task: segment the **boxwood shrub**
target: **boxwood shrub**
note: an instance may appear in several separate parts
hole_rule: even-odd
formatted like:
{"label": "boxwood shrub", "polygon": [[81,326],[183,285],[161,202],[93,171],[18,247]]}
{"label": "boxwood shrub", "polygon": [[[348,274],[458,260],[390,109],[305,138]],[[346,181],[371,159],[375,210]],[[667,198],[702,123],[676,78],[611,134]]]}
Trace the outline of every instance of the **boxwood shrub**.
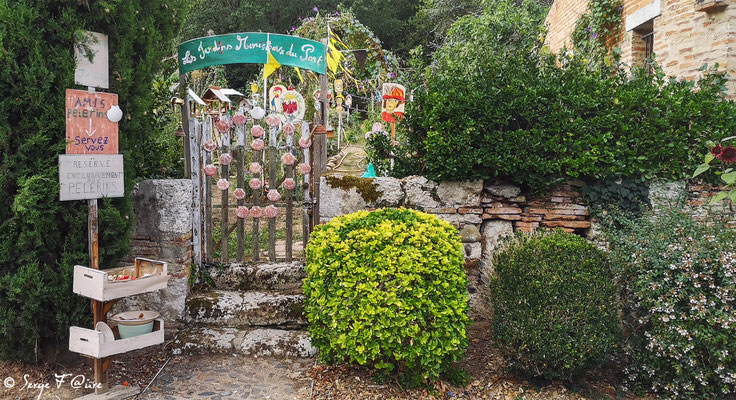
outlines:
{"label": "boxwood shrub", "polygon": [[631,362],[627,375],[633,387],[642,391],[652,391],[664,398],[689,399],[723,399],[736,393],[736,231],[725,228],[716,221],[698,222],[680,211],[671,210],[657,216],[623,222],[623,228],[611,235],[611,243],[620,266],[627,336],[626,349]]}
{"label": "boxwood shrub", "polygon": [[432,215],[408,209],[383,209],[371,212],[363,211],[335,218],[328,223],[316,227],[307,246],[306,277],[304,281],[305,309],[313,344],[319,349],[321,361],[331,363],[355,362],[374,367],[384,373],[395,371],[415,382],[436,379],[454,363],[462,358],[467,347],[468,307],[467,277],[464,270],[464,258],[461,241],[456,228]]}
{"label": "boxwood shrub", "polygon": [[494,311],[493,320],[493,332],[511,368],[527,376],[558,380],[568,380],[600,364],[618,345],[620,328],[617,311],[616,292],[611,265],[606,253],[580,237],[560,231],[554,231],[529,235],[520,233],[504,242],[501,249],[494,254],[492,261],[496,274],[491,281],[491,293]]}

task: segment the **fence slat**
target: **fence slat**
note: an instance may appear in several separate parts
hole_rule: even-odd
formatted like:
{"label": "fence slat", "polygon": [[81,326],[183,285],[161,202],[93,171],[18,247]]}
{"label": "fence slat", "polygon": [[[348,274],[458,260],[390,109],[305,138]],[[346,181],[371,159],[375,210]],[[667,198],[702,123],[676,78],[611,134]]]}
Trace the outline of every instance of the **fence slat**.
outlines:
{"label": "fence slat", "polygon": [[[213,262],[214,236],[213,231],[212,208],[212,178],[205,175],[204,180],[203,188],[205,200],[205,258],[208,263]],[[202,142],[205,142],[211,139],[212,129],[211,118],[206,118],[203,124],[203,133]],[[204,160],[204,164],[207,165],[211,163],[212,157],[211,152],[205,152]]]}
{"label": "fence slat", "polygon": [[[260,218],[253,218],[253,238],[254,242],[253,253],[253,260],[258,261],[260,257],[260,245],[259,222]],[[263,189],[253,190],[253,206],[260,206],[260,191]],[[254,159],[260,161],[261,159],[261,151],[254,151]]]}
{"label": "fence slat", "polygon": [[[286,191],[286,233],[285,256],[287,261],[292,261],[293,257],[293,195],[294,190],[292,189]],[[288,178],[294,178],[294,166],[292,165],[286,167],[285,176]],[[287,151],[291,151],[290,147]]]}
{"label": "fence slat", "polygon": [[[221,191],[220,189],[221,199],[221,261],[224,263],[229,263],[229,192],[229,188]],[[229,181],[229,165],[221,165],[221,178]],[[228,148],[223,142],[222,150],[222,154],[226,154],[228,152]]]}
{"label": "fence slat", "polygon": [[[244,169],[245,159],[245,150],[243,145],[237,147],[236,155],[237,183],[237,188],[245,188],[245,173]],[[242,218],[237,218],[237,238],[238,242],[237,247],[237,262],[244,262],[244,249],[245,235],[244,231],[245,223]],[[238,207],[245,205],[245,199],[241,199],[236,202]]]}
{"label": "fence slat", "polygon": [[[276,147],[276,142],[274,141],[269,147],[269,190],[276,188],[277,174],[277,163],[278,151]],[[276,223],[276,218],[268,218],[269,240],[268,256],[270,261],[275,261],[276,257],[275,249]]]}
{"label": "fence slat", "polygon": [[[310,191],[311,192],[310,178],[311,180],[311,174],[305,174],[303,177],[302,191],[303,195],[302,210],[302,240],[304,249],[306,252],[306,246],[310,233],[310,212],[312,207]],[[302,124],[301,139],[309,139],[311,135],[310,124],[305,121]],[[309,148],[303,149],[304,163],[311,165],[311,159],[310,157],[311,147]]]}

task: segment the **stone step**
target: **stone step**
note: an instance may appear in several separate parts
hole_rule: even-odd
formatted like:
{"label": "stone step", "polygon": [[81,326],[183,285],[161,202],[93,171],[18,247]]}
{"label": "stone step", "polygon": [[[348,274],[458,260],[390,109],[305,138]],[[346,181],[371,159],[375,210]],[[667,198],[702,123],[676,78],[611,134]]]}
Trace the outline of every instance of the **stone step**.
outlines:
{"label": "stone step", "polygon": [[295,261],[293,262],[267,262],[255,264],[231,264],[227,267],[221,269],[216,267],[210,269],[210,276],[213,281],[214,287],[221,290],[237,290],[241,291],[258,290],[285,290],[300,289],[302,285],[302,280],[306,277],[303,261]]}
{"label": "stone step", "polygon": [[250,327],[261,326],[299,327],[307,325],[303,314],[303,297],[300,293],[257,291],[244,292],[221,290],[214,290],[192,294],[187,300],[186,320],[190,323],[224,327]]}
{"label": "stone step", "polygon": [[314,356],[317,351],[311,344],[308,332],[301,330],[286,330],[266,328],[249,328],[241,329],[229,327],[210,327],[194,326],[181,331],[174,344],[174,348],[188,353],[209,352],[222,352],[240,354],[247,356],[263,356],[296,357],[305,358]]}

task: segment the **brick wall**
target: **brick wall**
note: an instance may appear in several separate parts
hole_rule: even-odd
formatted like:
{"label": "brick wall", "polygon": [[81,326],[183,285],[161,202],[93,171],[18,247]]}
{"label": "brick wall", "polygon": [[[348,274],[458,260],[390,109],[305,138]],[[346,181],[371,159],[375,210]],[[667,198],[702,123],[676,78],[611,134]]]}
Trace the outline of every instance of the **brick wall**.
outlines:
{"label": "brick wall", "polygon": [[[646,0],[624,0],[624,23],[633,21],[644,8],[652,5],[654,1],[660,1],[660,15],[654,18],[654,52],[658,61],[667,75],[690,80],[699,78],[700,73],[699,68],[705,63],[712,65],[717,62],[730,76],[728,87],[730,97],[736,98],[736,3],[731,0]],[[558,52],[566,43],[569,48],[570,38],[577,18],[587,10],[587,0],[555,0],[546,19],[548,32],[545,44],[554,52]],[[644,44],[639,33],[633,30],[628,31],[622,30],[621,38],[615,45],[622,50],[622,61],[629,65],[640,65],[643,59]],[[721,3],[709,9],[703,10],[713,3]]]}

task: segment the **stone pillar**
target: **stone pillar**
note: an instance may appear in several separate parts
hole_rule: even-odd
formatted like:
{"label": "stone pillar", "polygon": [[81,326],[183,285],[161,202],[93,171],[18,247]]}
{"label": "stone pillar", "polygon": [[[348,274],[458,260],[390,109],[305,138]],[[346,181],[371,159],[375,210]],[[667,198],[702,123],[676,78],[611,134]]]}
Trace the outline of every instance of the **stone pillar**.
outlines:
{"label": "stone pillar", "polygon": [[136,225],[133,235],[130,257],[125,263],[131,263],[135,257],[148,258],[167,262],[170,278],[166,289],[122,299],[115,307],[115,312],[133,309],[158,311],[167,324],[172,324],[184,317],[185,302],[188,291],[188,282],[192,257],[192,188],[191,181],[186,179],[168,180],[161,180],[145,180],[138,183],[133,190]]}

